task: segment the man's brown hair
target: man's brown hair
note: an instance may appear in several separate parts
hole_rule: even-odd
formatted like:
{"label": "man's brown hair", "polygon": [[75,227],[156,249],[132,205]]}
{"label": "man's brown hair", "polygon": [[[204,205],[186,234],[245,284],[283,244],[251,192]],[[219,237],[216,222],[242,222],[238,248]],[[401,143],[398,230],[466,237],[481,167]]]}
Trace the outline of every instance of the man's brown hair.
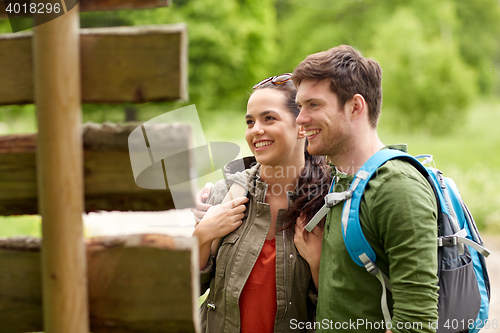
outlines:
{"label": "man's brown hair", "polygon": [[292,80],[297,88],[302,81],[307,79],[320,80],[330,80],[330,90],[337,95],[341,108],[348,101],[353,98],[355,94],[361,94],[367,102],[369,114],[369,120],[372,127],[376,128],[381,109],[382,101],[382,70],[379,64],[375,60],[363,57],[360,52],[347,45],[340,45],[340,46],[321,52],[310,55],[303,60],[295,69],[292,76]]}

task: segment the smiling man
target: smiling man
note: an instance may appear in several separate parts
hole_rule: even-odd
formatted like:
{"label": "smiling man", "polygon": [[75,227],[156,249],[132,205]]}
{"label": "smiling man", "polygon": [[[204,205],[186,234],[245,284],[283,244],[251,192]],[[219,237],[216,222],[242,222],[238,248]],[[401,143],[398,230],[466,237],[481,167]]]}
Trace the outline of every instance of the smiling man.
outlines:
{"label": "smiling man", "polygon": [[[437,304],[438,300],[436,202],[431,187],[419,172],[406,162],[399,160],[392,160],[380,167],[368,184],[360,206],[360,223],[364,234],[377,256],[377,266],[391,279],[392,289],[387,301],[392,318],[391,322],[385,323],[381,305],[382,288],[378,280],[352,260],[344,244],[341,227],[342,204],[334,206],[327,216],[322,240],[314,235],[320,233],[299,233],[295,240],[298,250],[311,265],[311,271],[317,271],[316,281],[319,293],[317,312],[317,331],[388,332],[434,332],[434,324],[437,320]],[[308,151],[314,155],[327,155],[333,166],[333,174],[335,181],[334,192],[341,192],[348,189],[355,173],[374,154],[381,149],[394,148],[385,146],[378,137],[377,126],[382,104],[382,71],[376,60],[364,58],[356,49],[343,45],[326,51],[310,55],[295,68],[292,79],[298,90],[296,99],[301,111],[296,121],[306,130],[309,144]],[[405,149],[406,145],[399,145],[397,149]],[[310,258],[320,253],[322,257]]]}

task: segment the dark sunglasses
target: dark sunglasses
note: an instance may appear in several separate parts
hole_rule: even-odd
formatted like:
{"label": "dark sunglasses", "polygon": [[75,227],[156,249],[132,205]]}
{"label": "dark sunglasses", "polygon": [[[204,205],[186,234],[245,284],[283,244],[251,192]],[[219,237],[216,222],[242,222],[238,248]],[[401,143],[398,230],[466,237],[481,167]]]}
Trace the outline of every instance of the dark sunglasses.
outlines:
{"label": "dark sunglasses", "polygon": [[265,79],[254,85],[252,89],[256,89],[261,87],[265,84],[269,82],[276,85],[284,83],[290,80],[292,75],[292,73],[287,73],[276,76],[273,76]]}

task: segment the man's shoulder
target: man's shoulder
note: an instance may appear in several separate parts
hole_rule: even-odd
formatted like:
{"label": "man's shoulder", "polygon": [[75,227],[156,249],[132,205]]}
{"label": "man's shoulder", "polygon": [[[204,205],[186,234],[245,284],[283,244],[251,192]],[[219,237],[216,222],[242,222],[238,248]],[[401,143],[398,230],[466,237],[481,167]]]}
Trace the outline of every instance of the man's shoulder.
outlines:
{"label": "man's shoulder", "polygon": [[419,171],[407,161],[395,159],[389,161],[379,168],[375,176],[368,182],[361,205],[360,221],[366,230],[365,234],[372,235],[371,239],[388,239],[389,235],[396,238],[403,234],[407,237],[413,237],[416,225],[428,231],[434,230],[436,226],[437,210],[437,201],[431,185]]}
{"label": "man's shoulder", "polygon": [[397,186],[402,182],[402,179],[406,186],[408,183],[416,182],[422,184],[431,189],[430,185],[423,175],[412,165],[408,162],[400,159],[395,159],[388,161],[377,170],[372,178],[369,183],[373,187],[376,185],[381,186],[385,186],[392,185]]}
{"label": "man's shoulder", "polygon": [[416,203],[415,201],[424,201],[430,204],[435,203],[435,196],[432,187],[422,174],[413,166],[408,162],[399,159],[395,159],[387,162],[378,169],[371,180],[367,183],[364,196],[367,202],[374,204],[381,203],[400,203],[401,209],[404,209],[403,204],[411,202]]}

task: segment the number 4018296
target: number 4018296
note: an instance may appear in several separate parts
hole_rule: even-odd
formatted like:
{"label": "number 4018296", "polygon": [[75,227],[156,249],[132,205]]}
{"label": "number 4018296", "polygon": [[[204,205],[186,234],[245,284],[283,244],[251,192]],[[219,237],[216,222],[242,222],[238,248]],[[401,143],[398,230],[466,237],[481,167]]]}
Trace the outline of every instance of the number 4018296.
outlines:
{"label": "number 4018296", "polygon": [[29,3],[31,4],[24,3],[22,4],[9,2],[6,8],[6,13],[13,13],[17,14],[21,13],[26,14],[30,13],[33,14],[38,13],[36,14],[51,13],[61,13],[61,3],[50,4],[52,3]]}
{"label": "number 4018296", "polygon": [[459,329],[461,330],[466,327],[469,329],[473,329],[475,327],[481,327],[487,329],[489,328],[498,329],[499,325],[497,319],[487,319],[483,320],[479,319],[473,320],[475,319],[470,319],[466,321],[465,319],[460,320],[456,319],[451,320],[447,319],[443,326],[448,329],[455,329],[453,330]]}

